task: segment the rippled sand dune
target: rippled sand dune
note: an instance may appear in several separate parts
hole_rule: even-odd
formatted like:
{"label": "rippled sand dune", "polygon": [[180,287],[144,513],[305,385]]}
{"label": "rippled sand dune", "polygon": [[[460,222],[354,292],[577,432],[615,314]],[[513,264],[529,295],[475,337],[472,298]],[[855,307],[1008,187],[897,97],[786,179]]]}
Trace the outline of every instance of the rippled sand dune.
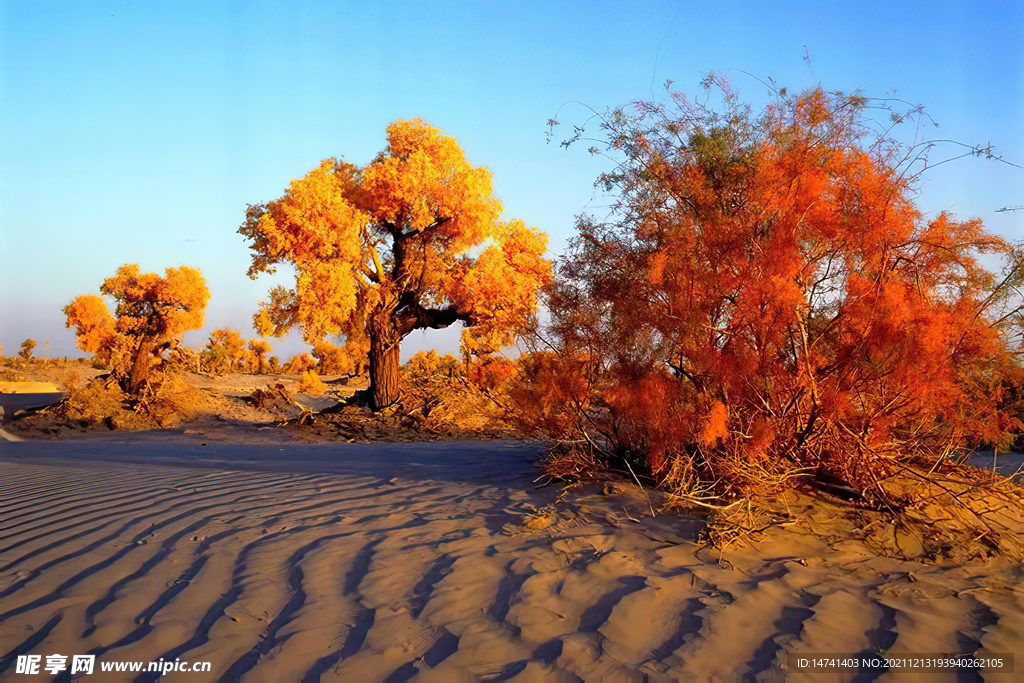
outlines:
{"label": "rippled sand dune", "polygon": [[[795,530],[779,531],[753,549],[721,555],[692,543],[701,522],[691,517],[644,516],[645,500],[635,492],[580,491],[555,504],[557,488],[536,489],[533,448],[508,442],[291,446],[210,446],[26,442],[0,444],[0,680],[42,680],[50,677],[15,675],[17,654],[96,654],[101,661],[210,660],[213,674],[168,674],[177,680],[272,681],[570,681],[574,680],[811,681],[983,680],[972,676],[866,671],[851,675],[786,673],[787,653],[853,653],[881,647],[906,652],[1019,653],[1018,671],[1024,671],[1024,591],[1019,586],[1020,568],[1000,561],[948,570],[873,556],[850,542],[834,544]],[[155,674],[97,674],[82,680],[156,680]],[[1020,681],[1024,674],[985,674],[983,681]]]}

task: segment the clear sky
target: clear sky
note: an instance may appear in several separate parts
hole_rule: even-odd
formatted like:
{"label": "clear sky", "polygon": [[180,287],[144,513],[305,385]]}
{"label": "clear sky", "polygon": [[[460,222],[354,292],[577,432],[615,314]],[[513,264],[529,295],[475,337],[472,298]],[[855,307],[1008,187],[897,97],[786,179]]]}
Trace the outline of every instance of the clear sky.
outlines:
{"label": "clear sky", "polygon": [[[472,163],[490,167],[507,214],[549,232],[555,254],[572,233],[573,217],[593,205],[593,180],[607,165],[581,147],[565,150],[546,142],[546,121],[557,113],[566,126],[587,118],[577,101],[599,110],[659,94],[666,78],[691,93],[709,69],[726,72],[745,97],[761,102],[766,88],[740,70],[796,90],[815,85],[879,97],[889,93],[924,106],[940,126],[932,134],[972,144],[993,144],[1006,159],[1024,165],[1024,2],[637,2],[628,11],[623,3],[255,2],[49,2],[0,0],[0,342],[11,356],[26,337],[52,344],[51,356],[79,355],[61,310],[75,295],[93,292],[121,264],[134,261],[147,271],[185,264],[202,269],[212,294],[204,330],[187,334],[185,342],[198,347],[214,327],[232,327],[252,337],[251,317],[272,280],[248,280],[249,251],[237,232],[247,204],[278,198],[288,183],[331,155],[365,165],[383,146],[386,124],[418,115],[457,138]],[[925,177],[920,198],[923,209],[981,217],[990,229],[1012,239],[1024,239],[1024,212],[995,212],[1004,206],[1024,206],[1024,170],[988,160],[970,158],[939,167]],[[458,348],[457,330],[407,337],[403,357],[422,347]],[[282,359],[301,349],[298,339],[271,342]]]}

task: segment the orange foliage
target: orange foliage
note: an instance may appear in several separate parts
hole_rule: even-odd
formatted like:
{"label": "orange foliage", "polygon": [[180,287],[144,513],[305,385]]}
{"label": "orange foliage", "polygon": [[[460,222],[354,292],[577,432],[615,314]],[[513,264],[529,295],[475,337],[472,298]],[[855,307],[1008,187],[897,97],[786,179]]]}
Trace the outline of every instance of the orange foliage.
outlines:
{"label": "orange foliage", "polygon": [[[622,166],[601,181],[620,196],[612,220],[578,219],[578,234],[550,292],[554,336],[567,359],[589,355],[607,375],[586,394],[592,409],[577,413],[577,427],[596,431],[624,457],[638,457],[654,474],[687,471],[682,487],[714,484],[719,495],[777,484],[800,472],[832,477],[864,492],[876,479],[911,463],[931,467],[946,454],[976,442],[1003,444],[1017,423],[1001,406],[1002,376],[1012,366],[1009,295],[1021,281],[1020,254],[975,219],[962,221],[945,212],[928,218],[915,206],[912,163],[894,140],[867,138],[863,97],[813,90],[796,97],[781,96],[756,117],[725,88],[723,113],[675,94],[675,107],[641,102],[634,111],[618,110],[605,119],[610,150],[626,154]],[[558,396],[567,379],[552,360],[540,385],[523,398],[537,402],[545,392]],[[1000,280],[978,260],[983,253],[1002,257],[1009,264]]]}
{"label": "orange foliage", "polygon": [[100,296],[93,294],[77,296],[64,310],[67,319],[66,328],[76,327],[76,347],[83,351],[96,354],[97,359],[105,365],[109,362],[116,338],[115,321],[106,304]]}
{"label": "orange foliage", "polygon": [[729,435],[727,423],[728,419],[728,411],[725,405],[720,401],[714,401],[707,417],[699,438],[701,445],[705,447],[709,447],[714,446],[720,438],[721,440]]}
{"label": "orange foliage", "polygon": [[484,389],[493,390],[503,386],[508,380],[517,375],[518,370],[514,363],[504,358],[492,356],[487,356],[470,366],[468,378]]}
{"label": "orange foliage", "polygon": [[316,342],[312,351],[312,356],[317,359],[317,368],[319,373],[325,375],[335,374],[340,375],[358,375],[365,372],[369,347],[368,341],[364,340],[359,341],[349,340],[342,348],[325,341]]}
{"label": "orange foliage", "polygon": [[318,363],[306,353],[303,352],[294,356],[285,363],[282,369],[285,373],[292,374],[299,374],[299,375],[315,368]]}
{"label": "orange foliage", "polygon": [[253,259],[249,274],[253,278],[286,262],[297,271],[294,288],[275,287],[254,320],[261,334],[281,335],[297,325],[311,344],[338,333],[355,340],[367,339],[373,406],[381,408],[397,400],[400,341],[414,329],[446,327],[458,321],[482,329],[508,343],[532,321],[539,289],[550,279],[550,262],[543,258],[548,238],[519,220],[500,221],[501,205],[493,193],[490,171],[470,164],[454,139],[419,119],[389,124],[387,149],[363,169],[335,158],[325,160],[302,179],[294,180],[280,199],[249,207],[246,221],[239,230],[251,243]]}
{"label": "orange foliage", "polygon": [[267,341],[260,339],[253,339],[248,342],[248,348],[254,358],[254,365],[253,370],[258,374],[264,374],[265,369],[264,360],[265,355],[271,350],[271,346]]}
{"label": "orange foliage", "polygon": [[576,424],[574,417],[589,406],[592,376],[589,364],[578,358],[563,357],[551,352],[533,352],[522,355],[516,362],[520,372],[510,386],[508,392],[515,410],[514,418],[518,428],[527,433],[541,433],[557,439],[574,437]]}
{"label": "orange foliage", "polygon": [[200,271],[187,266],[165,269],[164,277],[154,273],[142,273],[137,264],[126,264],[118,268],[114,276],[106,279],[100,287],[101,294],[112,297],[117,303],[114,321],[101,298],[94,295],[79,296],[64,308],[68,327],[75,326],[78,337],[77,344],[80,349],[94,352],[109,362],[123,389],[130,394],[138,394],[147,383],[151,363],[164,351],[179,344],[182,333],[202,326],[206,306],[210,295]]}
{"label": "orange foliage", "polygon": [[236,370],[243,370],[247,364],[246,341],[242,338],[240,330],[233,330],[226,328],[220,328],[212,331],[206,345],[207,350],[204,354],[205,360],[211,370],[220,373]]}
{"label": "orange foliage", "polygon": [[326,385],[321,381],[317,373],[313,370],[307,370],[301,373],[299,380],[298,392],[313,396],[319,396],[324,394],[327,389]]}

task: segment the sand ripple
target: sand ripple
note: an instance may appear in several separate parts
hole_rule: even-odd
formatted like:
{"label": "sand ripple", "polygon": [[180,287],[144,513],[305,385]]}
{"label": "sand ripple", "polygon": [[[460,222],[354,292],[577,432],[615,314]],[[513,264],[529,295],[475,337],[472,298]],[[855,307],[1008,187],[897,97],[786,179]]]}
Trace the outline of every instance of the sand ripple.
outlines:
{"label": "sand ripple", "polygon": [[[534,488],[530,446],[503,442],[268,447],[24,443],[3,445],[0,460],[0,678],[13,680],[17,654],[98,654],[98,661],[181,659],[213,662],[212,681],[443,681],[690,680],[695,681],[918,680],[892,672],[866,671],[853,675],[785,673],[786,653],[869,651],[878,647],[913,652],[1024,652],[1024,601],[1019,568],[999,563],[949,570],[876,557],[847,544],[836,550],[811,535],[785,532],[753,550],[720,556],[691,542],[701,524],[692,518],[641,518],[645,502],[627,491],[609,496],[586,491],[552,506],[557,490]],[[985,681],[1015,680],[1013,675],[985,674]],[[156,681],[146,673],[121,680]],[[932,673],[930,680],[961,680]]]}

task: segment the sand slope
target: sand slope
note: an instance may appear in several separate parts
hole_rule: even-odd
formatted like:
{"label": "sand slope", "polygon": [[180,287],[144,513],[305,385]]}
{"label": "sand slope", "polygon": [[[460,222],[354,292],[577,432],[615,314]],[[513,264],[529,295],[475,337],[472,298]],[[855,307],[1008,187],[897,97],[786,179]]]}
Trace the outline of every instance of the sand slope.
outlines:
{"label": "sand slope", "polygon": [[[0,445],[0,680],[42,680],[13,674],[17,654],[97,654],[100,661],[179,659],[213,662],[211,680],[278,681],[636,680],[749,681],[924,680],[913,673],[785,674],[786,653],[855,652],[883,646],[913,652],[1024,652],[1024,591],[1019,586],[1020,568],[1000,562],[949,570],[873,556],[849,543],[833,549],[814,536],[783,529],[756,549],[720,555],[692,543],[701,522],[689,517],[643,516],[644,498],[627,490],[610,495],[585,490],[552,507],[557,488],[535,489],[532,446],[510,442],[261,446],[23,442]],[[155,680],[154,675],[104,674],[93,680]],[[981,680],[929,673],[927,680]],[[1018,680],[1013,674],[984,675],[986,681]],[[184,680],[206,680],[206,674],[169,674]]]}

